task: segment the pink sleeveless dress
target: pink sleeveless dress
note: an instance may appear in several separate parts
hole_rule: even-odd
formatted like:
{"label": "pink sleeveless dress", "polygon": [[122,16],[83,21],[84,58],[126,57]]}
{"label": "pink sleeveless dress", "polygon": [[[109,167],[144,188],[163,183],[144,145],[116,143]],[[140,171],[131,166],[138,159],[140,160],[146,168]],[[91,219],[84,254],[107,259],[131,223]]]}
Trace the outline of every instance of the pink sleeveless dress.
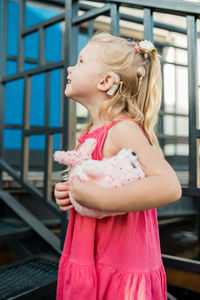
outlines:
{"label": "pink sleeveless dress", "polygon": [[[122,215],[112,216],[99,219],[80,215],[72,207],[71,211],[63,250],[59,263],[57,287],[57,296],[56,300],[167,300],[167,292],[166,275],[161,255],[160,243],[156,208],[137,212],[132,212]],[[102,149],[108,131],[111,126],[123,118],[130,118],[125,116],[121,118],[90,132],[85,132],[78,138],[79,146],[84,142],[86,138],[92,137],[97,139],[97,145],[92,155],[93,159],[98,160],[103,160]],[[141,130],[143,129],[136,123]]]}

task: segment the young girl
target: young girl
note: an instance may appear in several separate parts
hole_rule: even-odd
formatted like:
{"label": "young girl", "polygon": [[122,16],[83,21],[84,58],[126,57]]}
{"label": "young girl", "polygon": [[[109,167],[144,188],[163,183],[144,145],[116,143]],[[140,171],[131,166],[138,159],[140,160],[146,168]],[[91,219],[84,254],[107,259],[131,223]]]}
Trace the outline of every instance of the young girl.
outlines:
{"label": "young girl", "polygon": [[[165,159],[154,131],[161,102],[161,88],[162,84],[160,62],[158,53],[152,43],[145,41],[136,44],[129,39],[114,36],[106,32],[96,32],[79,54],[78,63],[72,67],[68,67],[68,81],[65,91],[66,96],[82,104],[88,109],[91,119],[79,138],[79,144],[77,148],[88,138],[92,137],[97,140],[97,145],[92,155],[92,159],[99,160],[116,155],[121,148],[132,149],[138,157],[146,177],[136,182],[115,188],[103,188],[91,182],[82,182],[75,176],[71,183],[57,183],[55,187],[55,199],[61,210],[66,211],[71,209],[65,242],[59,265],[57,288],[57,300],[167,300],[166,281],[165,269],[162,262],[156,208],[177,201],[181,196],[181,187],[175,172]],[[78,202],[87,207],[101,210],[114,211],[126,211],[126,214],[107,217],[100,219],[82,216],[75,211],[69,200],[69,190]]]}

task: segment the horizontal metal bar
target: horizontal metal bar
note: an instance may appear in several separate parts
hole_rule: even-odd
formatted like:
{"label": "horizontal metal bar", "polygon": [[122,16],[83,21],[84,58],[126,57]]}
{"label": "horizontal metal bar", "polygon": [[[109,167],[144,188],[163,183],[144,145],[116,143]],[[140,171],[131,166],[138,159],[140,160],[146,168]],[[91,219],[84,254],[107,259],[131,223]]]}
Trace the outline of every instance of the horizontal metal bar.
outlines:
{"label": "horizontal metal bar", "polygon": [[4,124],[4,128],[9,129],[22,129],[22,125],[14,124]]}
{"label": "horizontal metal bar", "polygon": [[[32,126],[28,129],[25,129],[26,135],[37,134],[54,133],[62,133],[63,131],[63,127],[48,127],[36,126]],[[9,129],[23,129],[23,127],[22,125],[14,124],[4,124],[4,128]]]}
{"label": "horizontal metal bar", "polygon": [[[36,59],[28,58],[24,58],[24,61],[25,63],[38,64],[38,60]],[[7,56],[7,60],[13,61],[17,61],[17,56],[13,56],[9,55]]]}
{"label": "horizontal metal bar", "polygon": [[45,72],[61,68],[65,68],[65,62],[63,59],[62,61],[56,62],[48,63],[43,66],[40,66],[40,67],[28,70],[22,72],[7,76],[3,76],[1,82],[4,84],[8,82],[24,78],[26,76],[31,76]]}
{"label": "horizontal metal bar", "polygon": [[[186,34],[186,29],[179,27],[163,23],[157,22],[155,20],[154,24],[154,28],[157,28],[166,30],[183,34]],[[122,13],[120,13],[120,19],[123,20],[124,20],[137,23],[139,24],[143,24],[143,18],[138,17]],[[87,11],[88,10],[93,8],[94,6],[82,3],[80,3],[79,8],[81,10]],[[108,13],[105,14],[108,15]]]}
{"label": "horizontal metal bar", "polygon": [[158,138],[167,140],[173,143],[173,142],[177,142],[185,144],[189,143],[188,142],[188,137],[181,136],[169,135],[161,134],[157,134],[157,136]]}
{"label": "horizontal metal bar", "polygon": [[173,256],[164,254],[162,254],[162,258],[164,266],[171,267],[171,268],[183,270],[198,273],[200,273],[200,261],[197,261],[180,257]]}
{"label": "horizontal metal bar", "polygon": [[179,1],[171,1],[145,0],[108,0],[105,2],[118,3],[123,6],[133,7],[138,8],[150,8],[158,12],[167,13],[184,16],[188,14],[197,15],[199,18],[200,14],[200,5],[195,3]]}
{"label": "horizontal metal bar", "polygon": [[24,134],[28,136],[29,135],[33,135],[50,134],[63,133],[63,127],[39,127],[41,128],[30,129],[26,129],[24,130]]}
{"label": "horizontal metal bar", "polygon": [[93,8],[82,15],[73,17],[72,24],[73,25],[79,25],[81,23],[85,21],[88,21],[105,13],[105,12],[109,12],[111,8],[110,4],[107,4],[102,7],[100,8]]}
{"label": "horizontal metal bar", "polygon": [[47,201],[43,198],[41,193],[32,185],[28,182],[26,181],[22,181],[20,175],[17,174],[16,170],[15,170],[6,162],[2,159],[0,157],[0,168],[1,168],[5,171],[18,183],[28,191],[29,191],[31,195],[39,200],[44,205],[50,208],[57,216],[61,217],[61,212],[57,205],[52,201]]}
{"label": "horizontal metal bar", "polygon": [[182,186],[182,195],[184,196],[199,197],[200,197],[200,188],[197,188],[193,187],[195,188],[186,187]]}
{"label": "horizontal metal bar", "polygon": [[[24,58],[24,62],[27,63],[35,64],[39,64],[38,59],[34,59],[30,58],[26,57],[28,58]],[[9,55],[7,56],[7,60],[13,61],[17,61],[17,56],[11,55],[13,56]],[[46,63],[53,63],[50,61],[46,60]]]}
{"label": "horizontal metal bar", "polygon": [[53,25],[60,22],[65,20],[65,16],[64,13],[62,13],[57,16],[51,18],[47,20],[41,22],[32,26],[25,28],[24,29],[22,32],[22,36],[25,36],[34,32],[39,31],[39,30],[41,27],[45,28]]}
{"label": "horizontal metal bar", "polygon": [[[171,31],[181,33],[186,34],[186,30],[182,28],[158,22],[154,22],[154,28],[157,28]],[[141,18],[129,15],[122,13],[120,13],[120,19],[123,20],[124,20],[137,23],[139,24],[143,24],[143,18]]]}
{"label": "horizontal metal bar", "polygon": [[43,1],[39,0],[31,0],[34,2],[39,2],[41,5],[41,2],[45,2],[43,3],[47,4],[59,7],[64,7],[65,3],[65,0],[47,0]]}
{"label": "horizontal metal bar", "polygon": [[60,239],[54,234],[37,218],[25,207],[18,201],[12,196],[7,192],[0,190],[0,199],[12,210],[19,216],[40,236],[58,253],[61,254],[60,245]]}
{"label": "horizontal metal bar", "polygon": [[167,61],[163,59],[162,60],[162,61],[164,65],[167,64],[172,65],[176,67],[188,67],[188,65],[179,63],[171,62]]}
{"label": "horizontal metal bar", "polygon": [[[161,7],[163,12],[165,13],[165,10],[169,10],[170,9],[175,10],[174,13],[175,14],[180,11],[185,10],[182,8],[186,7],[185,14],[190,12],[191,14],[191,10],[195,14],[197,11],[196,9],[197,5],[199,10],[199,8],[198,4],[193,5],[195,4],[188,3],[184,3],[177,2],[173,3],[173,6],[172,6],[171,0],[170,2],[168,1],[163,3],[159,1],[133,1],[131,0],[127,2],[129,2],[129,6],[132,7],[138,7],[138,6],[142,8],[147,7],[154,8],[154,10]],[[26,35],[39,30],[40,25],[41,26],[45,27],[50,26],[58,22],[60,22],[64,20],[64,14],[60,14],[60,15],[44,21],[37,24],[24,29],[23,34]],[[167,24],[156,22],[154,22],[154,27],[180,33],[186,34],[186,29],[179,27],[174,26]],[[120,14],[120,19],[129,20],[136,23],[143,24],[143,18],[139,18],[137,17],[124,14]],[[95,8],[93,7],[95,6],[82,3],[79,3],[79,9],[82,10],[89,10]],[[64,0],[60,0],[59,3],[56,1],[51,0],[53,1],[45,1],[47,2],[51,2],[59,6],[59,5],[64,6]],[[128,1],[99,1],[103,3],[108,2],[114,2],[122,4]],[[178,4],[182,9],[181,10],[178,8],[174,7],[174,5]],[[108,11],[104,11],[104,15],[109,15]],[[191,9],[193,6],[195,10]],[[161,4],[160,5],[159,7],[157,3]],[[37,0],[33,0],[36,1],[37,3]],[[197,13],[200,14],[200,12]]]}
{"label": "horizontal metal bar", "polygon": [[173,47],[175,49],[186,50],[187,52],[187,48],[185,47],[178,46],[170,43],[164,42],[155,41],[155,44],[160,45],[163,47]]}
{"label": "horizontal metal bar", "polygon": [[[93,7],[95,6],[82,3],[79,4],[79,9],[82,10],[89,11],[90,14],[86,14],[76,17],[74,17],[72,23],[73,25],[77,25],[84,21],[87,21],[95,17],[95,11],[91,12],[91,11],[92,10],[99,10],[101,9],[103,11],[98,15],[105,15],[109,16],[109,9],[110,4],[107,4],[103,7],[107,6],[108,8],[108,9],[99,8],[95,8]],[[22,32],[23,36],[30,34],[37,31],[42,27],[44,28],[52,25],[59,22],[64,21],[64,15],[63,13],[59,15],[48,20],[43,21],[39,23],[24,29]],[[186,34],[186,29],[179,27],[178,27],[171,25],[158,22],[154,22],[154,28],[158,28],[175,32]],[[120,13],[120,19],[138,23],[143,25],[143,18],[135,17],[136,16],[131,16],[127,14]],[[90,15],[91,13],[93,14],[94,12],[94,15]]]}
{"label": "horizontal metal bar", "polygon": [[188,114],[179,113],[167,112],[163,111],[159,111],[159,115],[164,116],[162,115],[167,116],[182,117],[188,117]]}

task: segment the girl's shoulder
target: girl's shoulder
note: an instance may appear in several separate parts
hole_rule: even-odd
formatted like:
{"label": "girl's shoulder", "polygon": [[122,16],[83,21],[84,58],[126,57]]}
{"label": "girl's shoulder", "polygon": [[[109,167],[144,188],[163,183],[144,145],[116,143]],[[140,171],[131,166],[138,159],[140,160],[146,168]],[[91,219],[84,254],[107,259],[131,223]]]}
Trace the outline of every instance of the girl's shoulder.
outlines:
{"label": "girl's shoulder", "polygon": [[[131,149],[135,152],[138,152],[139,148],[147,146],[148,140],[144,134],[143,130],[142,129],[137,122],[135,122],[133,118],[120,119],[119,118],[110,123],[108,132],[106,134],[106,138],[103,145],[102,154],[104,157],[108,157],[112,156],[116,154],[123,148]],[[139,145],[140,147],[137,146]]]}
{"label": "girl's shoulder", "polygon": [[120,119],[115,122],[114,127],[113,125],[111,129],[113,137],[114,138],[120,137],[135,138],[140,138],[145,140],[149,142],[150,143],[144,131],[138,122],[137,122],[132,118],[123,118],[125,119]]}

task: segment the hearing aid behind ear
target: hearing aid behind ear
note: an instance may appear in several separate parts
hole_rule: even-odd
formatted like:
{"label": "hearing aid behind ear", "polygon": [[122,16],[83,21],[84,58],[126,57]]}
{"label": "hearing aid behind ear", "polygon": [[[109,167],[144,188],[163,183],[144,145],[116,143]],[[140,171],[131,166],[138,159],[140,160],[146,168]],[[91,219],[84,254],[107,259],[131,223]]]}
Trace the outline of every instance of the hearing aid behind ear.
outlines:
{"label": "hearing aid behind ear", "polygon": [[106,93],[107,94],[110,96],[113,96],[117,89],[120,81],[120,79],[119,75],[114,72],[110,71],[112,72],[108,72],[108,73],[113,75],[115,81],[114,82],[112,86]]}

